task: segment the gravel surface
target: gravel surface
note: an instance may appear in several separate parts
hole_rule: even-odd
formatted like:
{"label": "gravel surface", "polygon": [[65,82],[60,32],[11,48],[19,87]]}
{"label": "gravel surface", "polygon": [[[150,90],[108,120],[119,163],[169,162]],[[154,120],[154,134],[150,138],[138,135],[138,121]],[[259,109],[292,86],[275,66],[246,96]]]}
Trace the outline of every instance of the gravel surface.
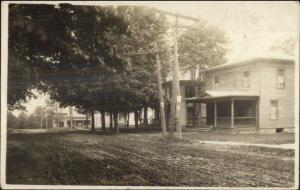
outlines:
{"label": "gravel surface", "polygon": [[188,140],[186,135],[183,141],[165,142],[158,133],[115,134],[101,134],[101,132],[93,133],[86,131],[71,131],[54,133],[8,134],[7,171],[7,184],[35,184],[88,185],[138,185],[165,186],[238,187],[292,187],[294,183],[294,150],[274,149],[275,148],[221,145],[198,143]]}

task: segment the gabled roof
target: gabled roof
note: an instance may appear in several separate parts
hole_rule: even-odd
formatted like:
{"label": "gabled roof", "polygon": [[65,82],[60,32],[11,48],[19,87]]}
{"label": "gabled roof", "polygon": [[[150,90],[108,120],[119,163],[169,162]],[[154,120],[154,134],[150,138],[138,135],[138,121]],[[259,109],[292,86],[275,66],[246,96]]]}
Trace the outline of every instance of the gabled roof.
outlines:
{"label": "gabled roof", "polygon": [[258,57],[250,59],[243,61],[231,63],[228,63],[216,66],[203,70],[201,71],[203,72],[208,71],[213,71],[221,69],[230,68],[244,65],[249,64],[253,64],[259,62],[281,62],[290,63],[294,63],[294,61],[292,57],[288,57],[287,56],[283,57]]}

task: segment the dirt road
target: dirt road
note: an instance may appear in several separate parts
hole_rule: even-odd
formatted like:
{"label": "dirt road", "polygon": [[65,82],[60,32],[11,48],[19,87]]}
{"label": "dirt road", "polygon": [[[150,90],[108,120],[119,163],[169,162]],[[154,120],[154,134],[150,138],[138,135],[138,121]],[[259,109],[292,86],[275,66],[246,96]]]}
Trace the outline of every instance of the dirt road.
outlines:
{"label": "dirt road", "polygon": [[289,150],[258,148],[245,148],[207,144],[197,144],[186,141],[174,143],[167,143],[161,140],[160,135],[150,134],[107,134],[72,131],[73,132],[33,134],[12,134],[8,136],[7,169],[7,183],[20,184],[61,184],[66,185],[70,184],[83,185],[120,185],[199,186],[248,187],[291,187],[294,183],[294,150]]}

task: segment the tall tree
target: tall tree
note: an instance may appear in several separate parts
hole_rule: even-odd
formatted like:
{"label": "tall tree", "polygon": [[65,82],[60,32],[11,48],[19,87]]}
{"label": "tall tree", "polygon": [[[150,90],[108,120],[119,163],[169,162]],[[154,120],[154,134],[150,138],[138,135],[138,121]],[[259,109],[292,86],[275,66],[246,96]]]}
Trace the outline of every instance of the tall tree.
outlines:
{"label": "tall tree", "polygon": [[95,118],[94,111],[91,111],[91,131],[95,131]]}
{"label": "tall tree", "polygon": [[111,52],[113,44],[109,42],[112,35],[126,33],[127,27],[123,18],[115,14],[115,8],[111,7],[99,7],[77,6],[65,4],[61,4],[57,7],[52,5],[9,4],[9,53],[8,76],[8,103],[10,108],[17,105],[26,100],[26,96],[30,95],[30,89],[36,87],[45,91],[49,90],[49,85],[62,86],[66,86],[69,81],[75,82],[78,74],[90,67],[96,74],[99,69],[103,71],[106,69],[117,69],[121,64],[122,60],[118,58]]}
{"label": "tall tree", "polygon": [[[154,56],[146,56],[128,61],[127,54],[133,52],[151,49],[151,43],[158,40],[163,44],[162,40],[166,30],[166,19],[162,16],[157,14],[151,8],[128,6],[113,7],[87,6],[77,6],[68,4],[52,5],[32,5],[10,4],[10,23],[9,30],[10,35],[9,44],[9,72],[9,76],[17,78],[9,78],[9,92],[10,96],[9,105],[13,106],[25,99],[28,94],[28,89],[35,88],[50,94],[51,98],[60,102],[62,106],[74,106],[87,112],[102,111],[111,112],[115,115],[121,112],[132,112],[147,107],[157,107],[157,100]],[[14,75],[14,66],[20,71],[24,68],[28,68],[28,72]],[[12,59],[18,59],[21,67]],[[20,85],[19,91],[13,88]],[[25,84],[18,83],[23,80]]]}
{"label": "tall tree", "polygon": [[101,121],[102,131],[105,132],[106,131],[106,127],[105,116],[105,112],[103,111],[99,112],[101,113]]}
{"label": "tall tree", "polygon": [[293,38],[288,38],[282,41],[278,41],[273,44],[270,49],[273,51],[278,52],[280,52],[287,55],[292,56],[295,54],[295,50],[296,40]]}
{"label": "tall tree", "polygon": [[[59,101],[70,104],[100,111],[115,112],[130,112],[140,109],[145,106],[153,106],[157,103],[155,70],[153,57],[146,56],[138,59],[134,59],[128,62],[123,71],[109,70],[99,70],[96,74],[94,68],[89,68],[77,75],[76,79],[77,83],[67,82],[67,84],[58,89],[56,85],[52,97],[55,97]],[[155,28],[151,25],[147,26],[143,21],[143,16],[137,14],[134,12],[144,13],[146,18],[148,17],[141,8],[121,7],[121,12],[128,9],[127,14],[131,14],[138,18],[129,20],[128,23],[130,27],[127,37],[122,37],[123,41],[118,40],[118,48],[115,48],[115,53],[121,56],[123,51],[131,51],[134,49],[143,48],[147,48],[149,44],[157,38],[158,38],[157,32],[159,28],[163,23],[161,20]],[[159,19],[159,17],[150,17],[152,18],[151,22],[155,24]],[[137,27],[136,19],[141,26]],[[66,87],[71,89],[70,91],[66,91]],[[145,42],[144,38],[150,38]],[[138,30],[139,28],[139,33],[135,32]],[[151,16],[155,15],[153,12]]]}
{"label": "tall tree", "polygon": [[192,80],[195,80],[197,76],[196,77],[197,71],[202,69],[224,63],[226,62],[225,56],[226,50],[224,46],[227,40],[226,41],[225,33],[216,27],[212,26],[209,26],[203,22],[199,22],[194,26],[192,28],[188,29],[179,37],[178,42],[178,46],[179,62],[183,71],[185,72],[189,72]]}

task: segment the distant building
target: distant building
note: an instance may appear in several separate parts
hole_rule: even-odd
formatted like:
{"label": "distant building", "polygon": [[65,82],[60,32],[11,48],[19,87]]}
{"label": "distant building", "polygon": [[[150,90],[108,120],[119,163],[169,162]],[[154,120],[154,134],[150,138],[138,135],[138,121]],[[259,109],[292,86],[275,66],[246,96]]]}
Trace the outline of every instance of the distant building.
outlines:
{"label": "distant building", "polygon": [[[70,128],[71,118],[69,114],[64,112],[54,114],[53,119],[53,127],[56,128]],[[91,127],[92,119],[91,121],[91,116],[86,117],[86,115],[80,114],[75,111],[73,111],[73,127],[78,128],[86,128]],[[118,116],[118,124],[121,126],[127,126],[128,123],[129,126],[134,126],[134,115],[133,113],[129,113],[129,117],[127,113],[119,113]],[[95,127],[102,127],[101,119],[101,115],[99,112],[95,112],[94,119],[94,123]],[[152,109],[148,108],[148,123],[152,125],[154,111]],[[110,125],[110,117],[109,113],[105,114],[106,127],[107,129]],[[143,110],[140,114],[141,122],[143,123],[144,120],[143,115]]]}
{"label": "distant building", "polygon": [[[184,96],[182,104],[182,116],[186,118],[182,120],[181,125],[186,126],[191,122],[198,126],[209,126],[219,130],[225,130],[233,132],[237,132],[241,131],[248,132],[258,132],[269,133],[286,131],[293,132],[295,127],[294,108],[295,103],[294,98],[295,91],[294,84],[295,65],[293,60],[274,58],[256,58],[234,64],[226,64],[213,67],[204,71],[205,81],[204,91],[194,97]],[[186,89],[186,84],[181,86],[181,95]],[[203,116],[207,120],[203,124]],[[202,113],[204,106],[206,114]],[[193,120],[191,114],[195,116]]]}
{"label": "distant building", "polygon": [[[69,117],[67,113],[58,113],[54,115],[53,120],[53,127],[56,128],[69,128],[71,123],[71,120],[70,115]],[[75,115],[77,116],[73,116],[73,127],[78,128],[87,127],[91,125],[91,119],[90,117],[86,118],[86,116],[81,116]]]}

